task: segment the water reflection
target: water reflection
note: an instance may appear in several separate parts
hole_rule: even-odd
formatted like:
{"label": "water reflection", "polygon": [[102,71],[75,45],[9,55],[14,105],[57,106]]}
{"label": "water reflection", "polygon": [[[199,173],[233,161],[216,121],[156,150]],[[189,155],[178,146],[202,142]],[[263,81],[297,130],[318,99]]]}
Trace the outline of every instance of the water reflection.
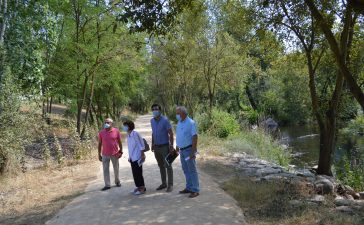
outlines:
{"label": "water reflection", "polygon": [[[303,126],[297,126],[281,127],[280,129],[282,138],[280,143],[287,145],[291,148],[293,156],[292,164],[300,167],[304,167],[317,165],[319,154],[319,140],[318,129],[314,126],[305,125]],[[338,137],[337,146],[333,157],[334,163],[340,161],[345,157],[350,160],[350,165],[357,165],[362,157],[364,150],[364,136],[358,134],[350,137],[342,135]]]}

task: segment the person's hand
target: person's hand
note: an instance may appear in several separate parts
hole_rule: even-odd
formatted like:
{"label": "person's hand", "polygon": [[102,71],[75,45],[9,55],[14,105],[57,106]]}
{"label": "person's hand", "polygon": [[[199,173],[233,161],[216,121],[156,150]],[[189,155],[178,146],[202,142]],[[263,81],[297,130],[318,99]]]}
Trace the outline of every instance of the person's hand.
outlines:
{"label": "person's hand", "polygon": [[98,157],[100,162],[102,162],[102,157],[100,153]]}
{"label": "person's hand", "polygon": [[120,154],[120,157],[117,158],[121,158],[123,153],[120,149],[118,153]]}
{"label": "person's hand", "polygon": [[146,155],[145,157],[144,151],[141,156],[142,161],[145,161]]}
{"label": "person's hand", "polygon": [[195,159],[196,157],[196,151],[194,151],[192,150],[189,156],[191,160],[192,159]]}
{"label": "person's hand", "polygon": [[175,152],[175,148],[174,150],[173,145],[170,145],[169,148],[169,153],[171,153],[171,154]]}
{"label": "person's hand", "polygon": [[155,145],[152,145],[151,147],[151,151],[154,152]]}
{"label": "person's hand", "polygon": [[179,151],[180,151],[178,146],[177,148],[176,146],[176,151],[179,155]]}

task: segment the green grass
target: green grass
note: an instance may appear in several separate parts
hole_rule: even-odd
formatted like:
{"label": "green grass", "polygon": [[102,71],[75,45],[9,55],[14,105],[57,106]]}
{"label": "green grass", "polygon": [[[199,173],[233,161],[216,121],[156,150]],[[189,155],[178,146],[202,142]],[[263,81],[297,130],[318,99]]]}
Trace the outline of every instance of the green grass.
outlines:
{"label": "green grass", "polygon": [[288,166],[290,159],[290,152],[286,150],[276,141],[270,136],[261,131],[244,131],[239,134],[231,136],[225,139],[218,138],[204,134],[199,136],[199,147],[201,151],[207,154],[213,155],[217,155],[222,156],[228,153],[240,153],[244,152],[262,159],[284,166]]}

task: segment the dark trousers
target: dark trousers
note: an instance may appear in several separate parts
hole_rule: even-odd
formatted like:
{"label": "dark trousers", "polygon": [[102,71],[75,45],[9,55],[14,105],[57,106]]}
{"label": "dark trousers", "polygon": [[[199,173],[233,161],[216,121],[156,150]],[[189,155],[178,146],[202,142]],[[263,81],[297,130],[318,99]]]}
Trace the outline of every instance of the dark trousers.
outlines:
{"label": "dark trousers", "polygon": [[131,162],[131,165],[133,177],[135,184],[136,187],[140,187],[145,186],[144,181],[143,175],[143,171],[142,166],[140,166],[138,165],[138,161],[134,161],[136,162]]}
{"label": "dark trousers", "polygon": [[167,174],[168,176],[168,186],[173,186],[173,172],[172,165],[167,165],[165,158],[168,155],[169,151],[169,145],[163,145],[165,146],[155,147],[154,151],[155,157],[156,159],[160,170],[162,185],[167,185]]}

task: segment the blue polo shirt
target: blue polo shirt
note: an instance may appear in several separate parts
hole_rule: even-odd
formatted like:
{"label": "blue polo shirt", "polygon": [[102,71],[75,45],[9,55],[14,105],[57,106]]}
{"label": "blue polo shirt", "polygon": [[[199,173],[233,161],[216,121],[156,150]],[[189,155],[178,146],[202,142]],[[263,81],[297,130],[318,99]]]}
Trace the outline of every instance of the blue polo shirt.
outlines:
{"label": "blue polo shirt", "polygon": [[169,144],[169,139],[168,130],[171,129],[171,125],[167,118],[164,116],[160,116],[159,120],[152,118],[151,121],[152,133],[155,145],[160,145]]}
{"label": "blue polo shirt", "polygon": [[188,117],[186,117],[185,120],[181,121],[178,122],[176,130],[176,145],[180,148],[182,148],[192,145],[192,137],[195,135],[197,135],[197,131],[195,121]]}

